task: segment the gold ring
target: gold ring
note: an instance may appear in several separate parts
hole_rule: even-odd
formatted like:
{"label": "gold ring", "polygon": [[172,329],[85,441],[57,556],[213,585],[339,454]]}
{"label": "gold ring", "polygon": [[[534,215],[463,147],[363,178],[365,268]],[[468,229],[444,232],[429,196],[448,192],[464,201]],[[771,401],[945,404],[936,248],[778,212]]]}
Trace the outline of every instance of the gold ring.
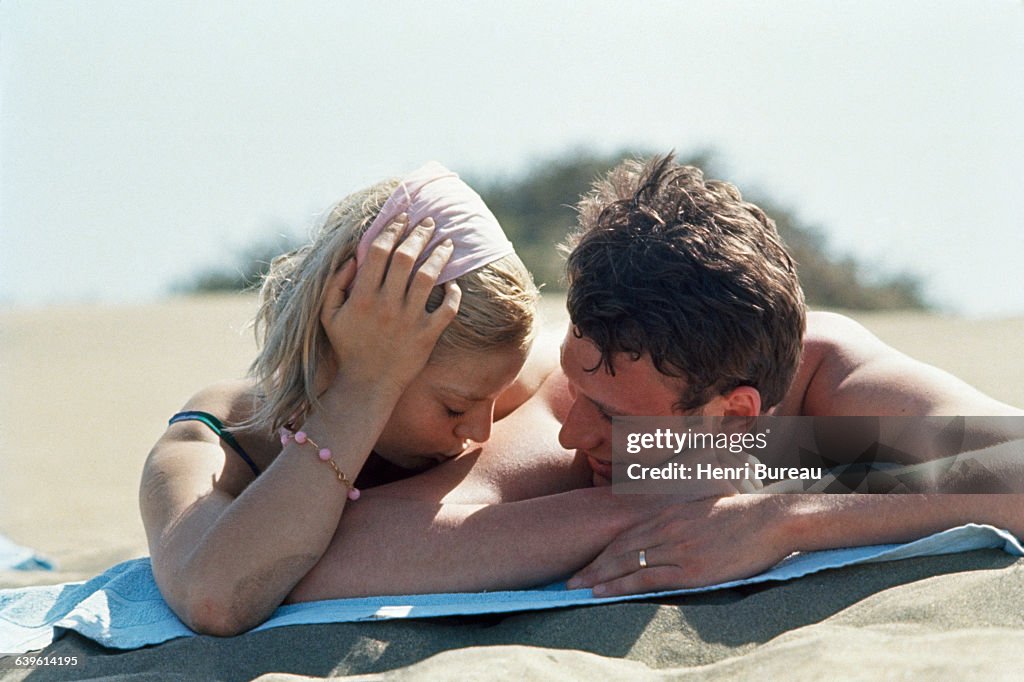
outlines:
{"label": "gold ring", "polygon": [[648,566],[646,555],[646,550],[641,549],[638,556],[640,568],[643,569],[647,568]]}

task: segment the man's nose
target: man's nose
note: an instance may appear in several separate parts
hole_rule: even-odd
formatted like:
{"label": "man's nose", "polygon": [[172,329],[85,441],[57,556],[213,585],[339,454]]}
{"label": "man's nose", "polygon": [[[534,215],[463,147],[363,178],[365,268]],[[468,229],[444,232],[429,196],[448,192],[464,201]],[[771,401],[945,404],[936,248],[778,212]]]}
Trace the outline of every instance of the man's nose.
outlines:
{"label": "man's nose", "polygon": [[583,400],[575,399],[563,423],[559,433],[559,442],[562,447],[568,450],[579,449],[590,449],[596,446],[600,440],[599,430],[595,426],[592,418],[588,418]]}

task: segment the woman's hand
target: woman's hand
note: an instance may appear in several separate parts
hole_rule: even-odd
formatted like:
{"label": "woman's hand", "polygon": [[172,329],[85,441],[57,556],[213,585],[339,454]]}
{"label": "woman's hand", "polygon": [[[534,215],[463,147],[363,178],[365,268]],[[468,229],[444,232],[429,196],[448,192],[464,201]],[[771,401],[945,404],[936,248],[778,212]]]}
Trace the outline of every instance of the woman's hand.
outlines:
{"label": "woman's hand", "polygon": [[333,348],[337,370],[335,381],[340,377],[359,386],[373,384],[375,393],[393,391],[396,399],[424,367],[439,337],[457,313],[462,293],[455,281],[446,283],[444,299],[434,311],[426,312],[426,303],[441,271],[452,255],[453,247],[450,239],[438,245],[420,267],[414,271],[414,263],[424,251],[433,231],[434,223],[429,217],[413,229],[405,239],[400,239],[409,221],[404,214],[384,229],[372,243],[364,263],[356,270],[355,259],[351,259],[327,280],[320,320]]}

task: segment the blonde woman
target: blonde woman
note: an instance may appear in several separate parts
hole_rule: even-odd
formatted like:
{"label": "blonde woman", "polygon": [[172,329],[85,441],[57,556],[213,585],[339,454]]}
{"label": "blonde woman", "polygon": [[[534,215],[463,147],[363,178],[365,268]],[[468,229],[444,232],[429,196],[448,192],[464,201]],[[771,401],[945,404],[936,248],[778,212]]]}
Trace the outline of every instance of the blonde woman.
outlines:
{"label": "blonde woman", "polygon": [[332,209],[310,245],[276,259],[263,285],[256,329],[262,346],[247,380],[216,384],[197,393],[172,420],[146,461],[140,489],[140,504],[157,584],[172,609],[191,629],[212,634],[231,635],[264,621],[323,556],[348,505],[358,505],[359,490],[415,475],[488,439],[493,419],[506,414],[528,397],[540,378],[518,378],[532,343],[537,293],[530,276],[480,197],[453,174],[434,162],[398,181],[387,181],[347,197]]}

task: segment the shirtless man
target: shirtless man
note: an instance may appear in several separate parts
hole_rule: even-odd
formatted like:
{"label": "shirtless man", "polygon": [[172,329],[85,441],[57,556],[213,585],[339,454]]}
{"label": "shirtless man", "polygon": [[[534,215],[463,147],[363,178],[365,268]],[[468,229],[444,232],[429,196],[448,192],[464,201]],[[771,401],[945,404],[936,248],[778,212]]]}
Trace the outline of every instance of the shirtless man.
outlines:
{"label": "shirtless man", "polygon": [[[592,587],[597,596],[697,586],[750,576],[766,569],[794,551],[905,541],[967,522],[990,523],[1024,537],[1024,498],[1020,495],[729,495],[696,500],[659,495],[613,495],[607,485],[612,416],[697,415],[1024,415],[1023,411],[995,401],[950,375],[898,353],[851,320],[835,314],[806,314],[794,267],[769,218],[726,183],[705,180],[700,172],[663,158],[644,164],[628,162],[611,171],[580,204],[580,227],[568,258],[570,329],[561,348],[561,371],[551,374],[534,398],[495,427],[492,437],[484,446],[422,476],[370,490],[344,517],[327,553],[289,596],[294,601],[365,594],[488,589],[533,585],[563,577],[587,563],[569,582],[569,587]],[[1010,461],[1006,473],[1024,481],[1020,466]],[[993,434],[993,445],[1012,436]],[[552,447],[556,431],[563,450]]]}

